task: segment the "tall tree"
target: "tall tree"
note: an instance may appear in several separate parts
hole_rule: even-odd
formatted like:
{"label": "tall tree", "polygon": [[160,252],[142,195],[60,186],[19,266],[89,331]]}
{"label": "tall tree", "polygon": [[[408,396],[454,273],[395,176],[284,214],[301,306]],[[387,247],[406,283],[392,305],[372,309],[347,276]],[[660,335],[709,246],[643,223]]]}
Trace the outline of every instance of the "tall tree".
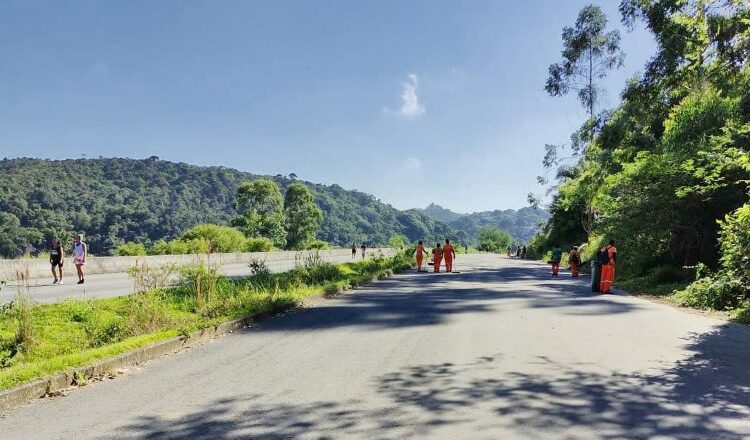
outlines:
{"label": "tall tree", "polygon": [[277,184],[272,179],[259,179],[242,183],[237,192],[236,206],[241,215],[233,221],[233,225],[241,227],[248,237],[265,237],[273,241],[276,246],[284,246],[286,239],[284,224],[283,201],[281,192]]}
{"label": "tall tree", "polygon": [[563,61],[550,66],[545,89],[551,96],[563,96],[571,90],[577,91],[579,100],[586,109],[590,117],[594,116],[597,105],[599,101],[600,91],[597,81],[606,77],[608,71],[623,66],[624,54],[620,49],[620,34],[617,30],[607,31],[607,20],[606,16],[600,7],[595,5],[588,5],[580,11],[574,27],[564,27],[562,35],[564,49],[562,53]]}
{"label": "tall tree", "polygon": [[286,238],[286,244],[289,249],[303,249],[314,241],[321,222],[323,217],[321,209],[316,205],[313,194],[303,183],[295,182],[288,186],[284,200],[284,212],[285,224],[287,233]]}

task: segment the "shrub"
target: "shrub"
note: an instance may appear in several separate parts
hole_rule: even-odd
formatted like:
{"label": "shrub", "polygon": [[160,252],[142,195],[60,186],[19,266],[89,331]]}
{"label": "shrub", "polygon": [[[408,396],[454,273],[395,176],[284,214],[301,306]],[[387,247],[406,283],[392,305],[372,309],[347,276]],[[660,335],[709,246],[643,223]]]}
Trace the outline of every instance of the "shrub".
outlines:
{"label": "shrub", "polygon": [[338,284],[332,282],[327,284],[324,287],[324,292],[325,296],[332,296],[337,294],[340,293],[340,288]]}
{"label": "shrub", "polygon": [[720,222],[721,229],[720,234],[721,263],[723,268],[738,277],[746,285],[750,285],[750,204],[745,204]]}
{"label": "shrub", "polygon": [[244,248],[243,250],[246,252],[267,252],[273,250],[273,243],[270,239],[264,238],[258,238],[253,237],[245,239]]}
{"label": "shrub", "polygon": [[181,240],[189,242],[204,242],[208,245],[203,252],[218,253],[240,252],[245,250],[245,237],[242,233],[233,227],[210,224],[202,224],[194,227],[181,236]]}
{"label": "shrub", "polygon": [[180,274],[187,283],[189,295],[193,297],[196,310],[203,311],[208,301],[210,301],[218,280],[223,277],[218,274],[218,269],[214,267],[208,267],[201,263],[196,266],[183,266],[180,270]]}
{"label": "shrub", "polygon": [[667,265],[665,266],[658,266],[649,270],[648,277],[653,280],[657,284],[666,284],[682,282],[688,280],[688,274],[687,270]]}
{"label": "shrub", "polygon": [[740,280],[731,277],[724,273],[720,273],[715,275],[702,278],[689,285],[686,289],[676,292],[674,296],[678,300],[681,305],[707,309],[721,310],[732,309],[739,306],[745,294],[745,287]]}
{"label": "shrub", "polygon": [[117,247],[115,251],[115,255],[120,256],[143,256],[147,255],[147,251],[145,245],[139,243],[135,243],[129,242],[121,245]]}
{"label": "shrub", "polygon": [[250,268],[252,276],[261,277],[265,277],[269,276],[271,272],[266,263],[265,259],[262,260],[257,258],[251,258],[251,260],[247,263]]}
{"label": "shrub", "polygon": [[323,260],[319,253],[317,251],[296,255],[296,267],[300,273],[304,275],[304,281],[306,284],[315,285],[334,280],[340,276],[339,268],[335,265],[327,262]]}
{"label": "shrub", "polygon": [[314,240],[306,245],[305,248],[309,250],[325,250],[330,249],[330,245],[326,242],[321,240]]}
{"label": "shrub", "polygon": [[178,272],[178,268],[174,265],[169,264],[161,266],[152,270],[146,261],[140,262],[137,261],[135,265],[127,269],[128,274],[134,281],[134,292],[138,293],[161,288],[167,287],[174,278],[175,274]]}

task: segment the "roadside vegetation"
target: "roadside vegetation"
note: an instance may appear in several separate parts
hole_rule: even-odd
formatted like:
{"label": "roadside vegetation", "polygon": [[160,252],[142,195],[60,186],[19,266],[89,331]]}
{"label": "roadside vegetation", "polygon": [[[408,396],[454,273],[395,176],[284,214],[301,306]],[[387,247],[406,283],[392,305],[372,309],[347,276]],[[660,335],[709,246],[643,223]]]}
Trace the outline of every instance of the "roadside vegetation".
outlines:
{"label": "roadside vegetation", "polygon": [[[614,109],[601,109],[599,80],[622,63],[618,32],[607,30],[607,20],[599,7],[591,5],[582,10],[574,26],[563,31],[563,61],[550,67],[547,91],[555,97],[575,90],[589,117],[565,145],[548,145],[543,162],[555,176],[550,219],[543,233],[532,241],[533,254],[541,256],[556,243],[567,247],[588,243],[583,257],[589,257],[610,238],[616,241],[618,253],[616,286],[639,292],[667,295],[669,300],[685,306],[722,311],[742,322],[750,322],[750,203],[748,198],[750,172],[750,5],[747,1],[665,1],[621,0],[622,22],[628,26],[644,26],[652,33],[658,49],[641,74],[628,80],[622,92],[622,102]],[[540,183],[547,184],[546,176],[540,176]]]}
{"label": "roadside vegetation", "polygon": [[0,306],[0,390],[38,378],[179,335],[188,335],[193,331],[252,314],[285,309],[294,305],[307,296],[319,293],[331,295],[356,287],[375,278],[382,278],[409,268],[412,263],[413,247],[387,258],[380,255],[364,260],[336,265],[324,262],[315,252],[299,258],[295,269],[284,273],[271,273],[262,261],[249,261],[254,276],[238,279],[230,279],[218,274],[216,267],[192,266],[176,268],[183,280],[176,287],[150,288],[159,285],[159,278],[173,276],[173,271],[144,273],[148,268],[134,267],[130,274],[142,280],[140,292],[132,295],[113,298],[86,300],[70,300],[52,304],[32,304],[23,290],[12,303]]}

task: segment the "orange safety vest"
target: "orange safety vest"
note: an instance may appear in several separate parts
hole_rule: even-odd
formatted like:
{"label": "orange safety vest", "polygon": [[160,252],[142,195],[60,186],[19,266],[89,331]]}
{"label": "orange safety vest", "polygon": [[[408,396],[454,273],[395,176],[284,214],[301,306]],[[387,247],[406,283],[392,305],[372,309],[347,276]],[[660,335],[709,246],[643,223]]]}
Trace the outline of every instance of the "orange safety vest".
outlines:
{"label": "orange safety vest", "polygon": [[417,257],[422,257],[424,252],[424,246],[422,245],[417,245],[416,248],[416,253]]}

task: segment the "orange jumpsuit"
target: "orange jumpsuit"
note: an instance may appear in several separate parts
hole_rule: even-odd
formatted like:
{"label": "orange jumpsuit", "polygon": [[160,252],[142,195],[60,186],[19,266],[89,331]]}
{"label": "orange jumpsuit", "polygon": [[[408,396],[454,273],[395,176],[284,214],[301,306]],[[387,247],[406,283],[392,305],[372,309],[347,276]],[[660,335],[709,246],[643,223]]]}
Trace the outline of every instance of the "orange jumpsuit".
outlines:
{"label": "orange jumpsuit", "polygon": [[436,273],[440,271],[440,266],[442,259],[443,255],[443,251],[440,247],[436,247],[433,251],[434,259],[434,272],[437,272]]}
{"label": "orange jumpsuit", "polygon": [[422,245],[417,245],[416,248],[416,258],[418,269],[418,271],[421,271],[422,265],[423,264],[424,246]]}
{"label": "orange jumpsuit", "polygon": [[579,275],[579,264],[577,260],[579,259],[579,254],[575,251],[571,251],[569,255],[570,269],[571,269],[572,277],[578,277]]}
{"label": "orange jumpsuit", "polygon": [[617,251],[616,246],[608,245],[605,250],[608,254],[609,258],[609,263],[602,266],[601,271],[600,292],[605,294],[609,292],[613,284],[615,276],[615,266],[614,255]]}
{"label": "orange jumpsuit", "polygon": [[443,254],[445,261],[446,272],[452,272],[453,260],[455,256],[455,252],[453,246],[450,244],[445,244],[443,247]]}

